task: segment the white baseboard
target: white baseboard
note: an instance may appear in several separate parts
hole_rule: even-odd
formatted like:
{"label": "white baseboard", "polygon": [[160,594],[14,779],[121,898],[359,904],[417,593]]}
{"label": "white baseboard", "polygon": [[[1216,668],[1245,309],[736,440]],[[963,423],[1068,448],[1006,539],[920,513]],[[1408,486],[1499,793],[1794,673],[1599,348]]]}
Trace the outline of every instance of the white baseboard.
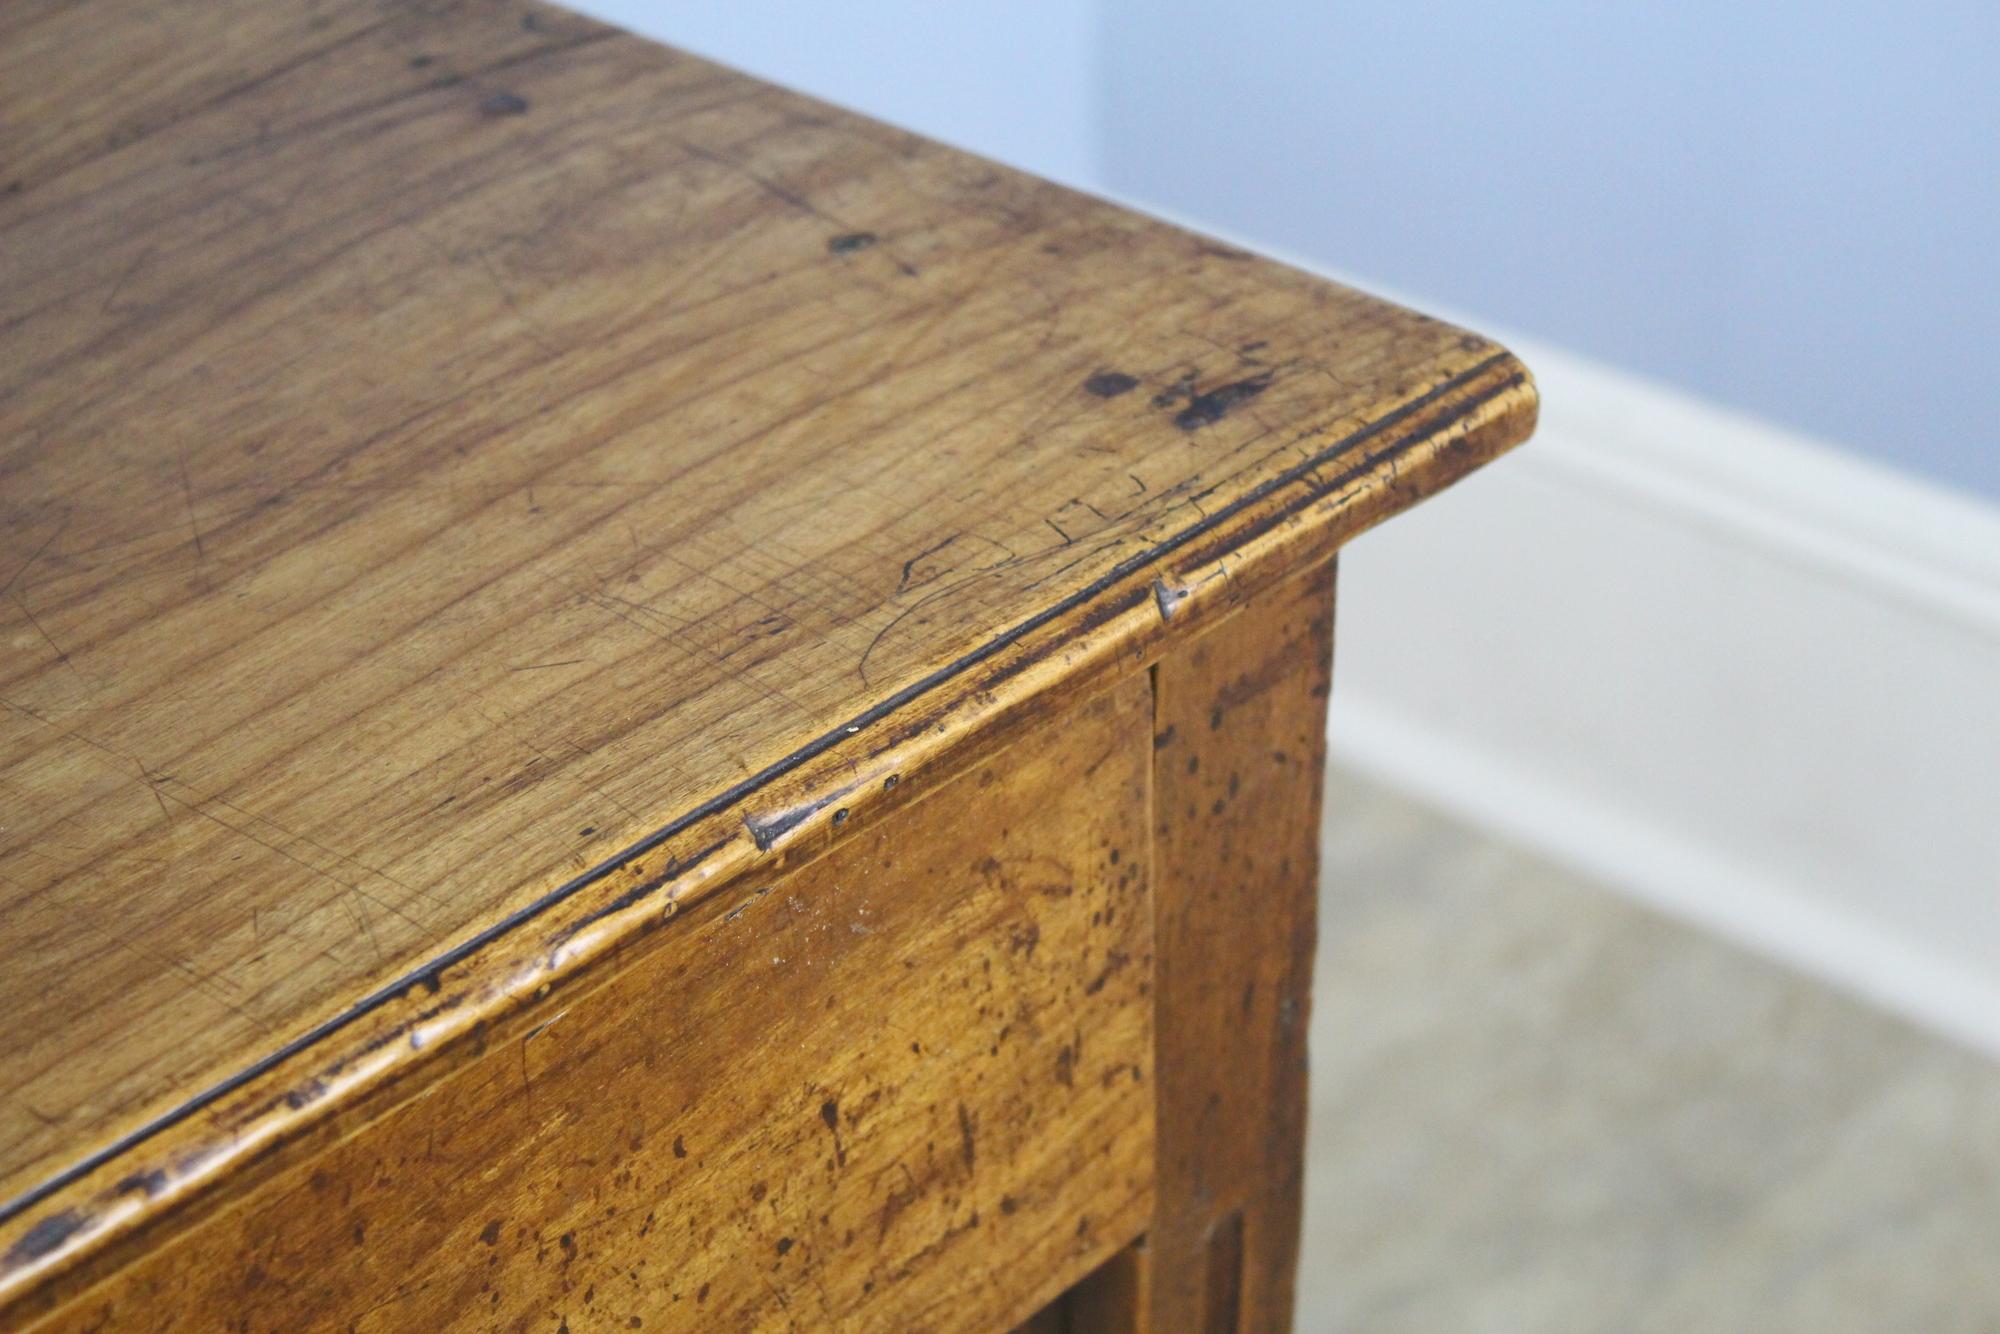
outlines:
{"label": "white baseboard", "polygon": [[1522,339],[1513,340],[1543,389],[1542,430],[1531,444],[1426,505],[1357,540],[1344,556],[1332,736],[1340,758],[1590,872],[1641,899],[1855,991],[1932,1029],[2000,1055],[2000,512],[1737,415]]}
{"label": "white baseboard", "polygon": [[1366,700],[1344,699],[1336,707],[1337,753],[1345,763],[1485,828],[1495,830],[1660,911],[1848,990],[1933,1032],[2000,1057],[2000,987],[1991,975],[1961,964],[1922,940],[1903,938],[1893,925],[1761,875],[1744,861],[1731,860],[1686,831],[1655,827],[1602,797],[1545,781],[1528,766],[1454,741]]}

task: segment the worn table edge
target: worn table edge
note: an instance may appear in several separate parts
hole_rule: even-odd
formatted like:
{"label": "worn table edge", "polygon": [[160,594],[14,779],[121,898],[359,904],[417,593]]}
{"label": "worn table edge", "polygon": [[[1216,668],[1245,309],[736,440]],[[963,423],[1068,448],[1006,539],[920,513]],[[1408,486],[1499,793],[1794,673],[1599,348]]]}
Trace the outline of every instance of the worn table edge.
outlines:
{"label": "worn table edge", "polygon": [[1531,375],[1512,354],[1496,347],[1490,356],[1348,432],[1325,425],[1300,433],[1306,459],[931,673],[904,684],[839,726],[810,739],[763,771],[663,823],[651,834],[372,992],[217,1084],[162,1110],[132,1132],[79,1155],[70,1166],[0,1207],[0,1319],[52,1311],[170,1234],[245,1193],[280,1169],[354,1132],[531,1023],[550,1004],[607,981],[660,926],[691,905],[804,862],[867,821],[915,800],[995,752],[1030,722],[1151,662],[1165,646],[1214,625],[1258,591],[1328,560],[1347,540],[1464,476],[1532,434],[1539,402]]}

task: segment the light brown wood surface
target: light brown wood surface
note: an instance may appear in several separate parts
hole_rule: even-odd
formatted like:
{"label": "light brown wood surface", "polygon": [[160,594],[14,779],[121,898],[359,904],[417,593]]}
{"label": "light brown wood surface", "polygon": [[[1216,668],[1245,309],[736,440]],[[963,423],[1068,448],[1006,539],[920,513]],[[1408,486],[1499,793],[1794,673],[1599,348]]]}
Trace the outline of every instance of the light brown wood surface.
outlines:
{"label": "light brown wood surface", "polygon": [[854,834],[823,858],[773,883],[715,896],[675,921],[674,940],[516,1038],[494,1042],[468,1070],[267,1185],[243,1206],[126,1269],[44,1328],[178,1330],[198,1311],[238,1329],[1003,1329],[1077,1281],[1147,1225],[1152,1197],[1151,915],[1147,912],[1152,696],[1142,675],[1070,713],[928,800]]}
{"label": "light brown wood surface", "polygon": [[635,941],[710,896],[780,871],[974,763],[1526,435],[1534,390],[1511,356],[1464,332],[536,4],[23,3],[0,7],[0,959],[0,1304],[279,1171],[474,1060],[481,1038],[544,1014],[565,987],[616,968]]}
{"label": "light brown wood surface", "polygon": [[1154,854],[1156,907],[1157,1109],[1156,1187],[1162,1206],[1148,1232],[1143,1330],[1288,1330],[1301,1215],[1307,1080],[1306,1049],[1316,925],[1320,805],[1334,612],[1334,567],[1330,565],[1265,597],[1225,626],[1163,659],[1156,670]]}

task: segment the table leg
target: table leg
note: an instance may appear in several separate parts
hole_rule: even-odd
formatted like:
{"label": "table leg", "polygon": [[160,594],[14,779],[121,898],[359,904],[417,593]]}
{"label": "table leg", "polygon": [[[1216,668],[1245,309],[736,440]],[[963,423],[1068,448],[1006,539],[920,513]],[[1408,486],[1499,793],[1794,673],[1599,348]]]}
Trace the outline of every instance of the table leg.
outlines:
{"label": "table leg", "polygon": [[1156,1208],[1144,1246],[1117,1261],[1099,1280],[1129,1292],[1127,1327],[1157,1331],[1273,1331],[1289,1329],[1299,1236],[1307,1087],[1306,1046],[1316,925],[1318,838],[1332,634],[1334,569],[1331,565],[1280,589],[1159,663],[1156,669],[1154,795]]}

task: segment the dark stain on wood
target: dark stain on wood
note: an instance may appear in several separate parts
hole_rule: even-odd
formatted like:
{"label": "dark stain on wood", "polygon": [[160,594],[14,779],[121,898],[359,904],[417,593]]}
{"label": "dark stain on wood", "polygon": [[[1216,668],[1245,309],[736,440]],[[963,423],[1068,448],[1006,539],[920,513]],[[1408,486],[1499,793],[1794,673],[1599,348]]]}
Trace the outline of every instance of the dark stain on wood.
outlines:
{"label": "dark stain on wood", "polygon": [[119,1181],[113,1189],[115,1193],[121,1194],[142,1193],[148,1196],[154,1196],[164,1190],[169,1181],[168,1175],[163,1171],[156,1169],[130,1175]]}
{"label": "dark stain on wood", "polygon": [[7,1250],[6,1259],[10,1265],[25,1264],[41,1258],[55,1251],[72,1237],[89,1226],[91,1219],[65,1209],[49,1215],[39,1220]]}
{"label": "dark stain on wood", "polygon": [[840,1131],[840,1118],[837,1100],[828,1097],[820,1106],[820,1117],[831,1135],[835,1154],[836,1166],[842,1168],[846,1166],[847,1158]]}
{"label": "dark stain on wood", "polygon": [[524,96],[510,92],[497,92],[486,96],[479,101],[478,108],[481,114],[488,117],[503,117],[523,115],[530,109],[530,103]]}
{"label": "dark stain on wood", "polygon": [[1193,431],[1220,421],[1240,405],[1258,397],[1270,387],[1274,377],[1267,372],[1232,382],[1194,396],[1174,417],[1174,424],[1184,431]]}
{"label": "dark stain on wood", "polygon": [[1118,397],[1137,387],[1139,380],[1130,374],[1114,371],[1100,371],[1087,378],[1083,386],[1086,391],[1096,397],[1107,399]]}

